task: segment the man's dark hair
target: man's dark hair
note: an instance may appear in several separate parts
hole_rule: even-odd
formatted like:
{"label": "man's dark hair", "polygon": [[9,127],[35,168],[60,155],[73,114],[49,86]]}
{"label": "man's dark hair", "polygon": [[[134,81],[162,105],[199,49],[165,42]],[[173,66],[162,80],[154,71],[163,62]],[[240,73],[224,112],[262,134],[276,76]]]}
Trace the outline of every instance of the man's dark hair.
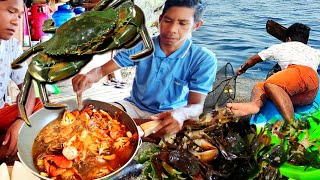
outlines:
{"label": "man's dark hair", "polygon": [[290,37],[292,41],[297,41],[301,42],[305,44],[307,44],[309,37],[309,33],[311,29],[307,26],[301,23],[295,23],[289,27],[286,32],[286,36],[287,38]]}
{"label": "man's dark hair", "polygon": [[166,0],[163,10],[161,15],[164,15],[169,8],[174,7],[186,7],[195,9],[194,20],[196,22],[202,18],[206,5],[206,3],[201,0]]}

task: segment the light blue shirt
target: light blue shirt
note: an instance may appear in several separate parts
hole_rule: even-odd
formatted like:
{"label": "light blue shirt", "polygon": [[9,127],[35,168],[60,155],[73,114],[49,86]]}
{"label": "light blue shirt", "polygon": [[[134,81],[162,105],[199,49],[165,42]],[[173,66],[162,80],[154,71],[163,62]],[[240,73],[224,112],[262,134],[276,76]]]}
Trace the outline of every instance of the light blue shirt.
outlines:
{"label": "light blue shirt", "polygon": [[26,61],[21,64],[23,68],[19,68],[14,70],[11,67],[11,63],[23,53],[22,46],[20,45],[18,40],[14,38],[12,38],[8,40],[0,40],[0,109],[4,107],[5,103],[4,98],[5,97],[7,93],[7,89],[11,80],[15,81],[16,86],[22,84],[24,80],[25,74],[27,71],[27,63]]}
{"label": "light blue shirt", "polygon": [[159,42],[159,36],[153,38],[155,52],[151,55],[136,62],[132,61],[129,56],[141,51],[144,47],[142,42],[133,48],[117,52],[113,59],[120,67],[136,66],[136,72],[130,97],[125,99],[133,103],[142,110],[154,113],[159,113],[165,111],[179,108],[187,105],[189,92],[197,92],[203,94],[207,94],[212,88],[212,84],[215,79],[217,67],[217,61],[214,53],[207,49],[194,45],[190,39],[187,39],[185,43],[177,50],[169,56],[167,57],[160,47]]}

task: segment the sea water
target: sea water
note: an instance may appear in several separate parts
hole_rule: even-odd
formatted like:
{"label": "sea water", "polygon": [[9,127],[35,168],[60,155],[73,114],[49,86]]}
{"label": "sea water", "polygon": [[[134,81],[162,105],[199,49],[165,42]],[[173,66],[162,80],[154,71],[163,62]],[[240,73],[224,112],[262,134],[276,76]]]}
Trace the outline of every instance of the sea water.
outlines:
{"label": "sea water", "polygon": [[[271,19],[287,27],[296,22],[304,23],[311,28],[309,41],[309,45],[320,50],[320,4],[319,0],[245,0],[207,0],[208,6],[204,15],[204,23],[202,27],[193,33],[193,43],[206,47],[216,53],[219,68],[228,62],[231,62],[235,70],[250,56],[272,45],[281,42],[268,34],[265,28],[267,19]],[[243,76],[252,77],[260,76],[265,77],[268,71],[276,63],[272,62],[263,62],[249,69]]]}

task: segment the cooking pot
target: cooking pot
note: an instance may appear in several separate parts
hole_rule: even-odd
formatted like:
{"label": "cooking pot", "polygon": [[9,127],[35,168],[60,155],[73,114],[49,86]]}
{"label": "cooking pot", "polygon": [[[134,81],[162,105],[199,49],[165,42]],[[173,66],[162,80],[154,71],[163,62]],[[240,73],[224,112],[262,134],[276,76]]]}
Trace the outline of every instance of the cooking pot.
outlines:
{"label": "cooking pot", "polygon": [[[34,174],[39,177],[43,179],[50,179],[40,175],[34,164],[32,156],[32,148],[34,141],[36,137],[43,128],[52,121],[58,118],[64,111],[64,109],[59,109],[55,110],[43,108],[32,115],[29,118],[31,125],[31,127],[25,124],[21,128],[19,132],[18,143],[17,145],[18,149],[18,156],[21,162]],[[101,109],[108,112],[112,115],[115,115],[115,113],[120,111],[122,112],[119,118],[125,123],[128,128],[133,134],[137,132],[139,133],[139,137],[143,136],[143,132],[140,127],[136,125],[136,124],[133,120],[128,114],[117,107],[113,105],[108,103],[95,100],[90,100],[88,99],[83,101],[83,104],[93,104],[96,109]],[[110,178],[115,175],[130,163],[137,152],[142,142],[141,138],[139,138],[137,144],[133,147],[134,149],[130,159],[122,167],[111,173],[103,177],[99,178],[100,179]],[[61,103],[68,105],[68,109],[71,111],[77,108],[77,104],[75,100],[69,100]]]}

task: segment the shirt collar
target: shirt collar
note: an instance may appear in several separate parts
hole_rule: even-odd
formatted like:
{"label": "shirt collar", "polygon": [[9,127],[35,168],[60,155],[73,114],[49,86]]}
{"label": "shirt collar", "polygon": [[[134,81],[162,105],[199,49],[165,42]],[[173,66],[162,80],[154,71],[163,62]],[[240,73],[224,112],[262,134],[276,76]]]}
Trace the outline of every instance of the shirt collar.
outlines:
{"label": "shirt collar", "polygon": [[185,54],[186,55],[192,44],[192,42],[191,37],[186,39],[186,40],[183,45],[179,48],[173,53],[170,56],[166,57],[165,53],[164,53],[160,47],[160,36],[156,36],[155,38],[154,36],[155,50],[154,54],[156,57],[168,58],[175,59],[180,58],[184,58]]}

